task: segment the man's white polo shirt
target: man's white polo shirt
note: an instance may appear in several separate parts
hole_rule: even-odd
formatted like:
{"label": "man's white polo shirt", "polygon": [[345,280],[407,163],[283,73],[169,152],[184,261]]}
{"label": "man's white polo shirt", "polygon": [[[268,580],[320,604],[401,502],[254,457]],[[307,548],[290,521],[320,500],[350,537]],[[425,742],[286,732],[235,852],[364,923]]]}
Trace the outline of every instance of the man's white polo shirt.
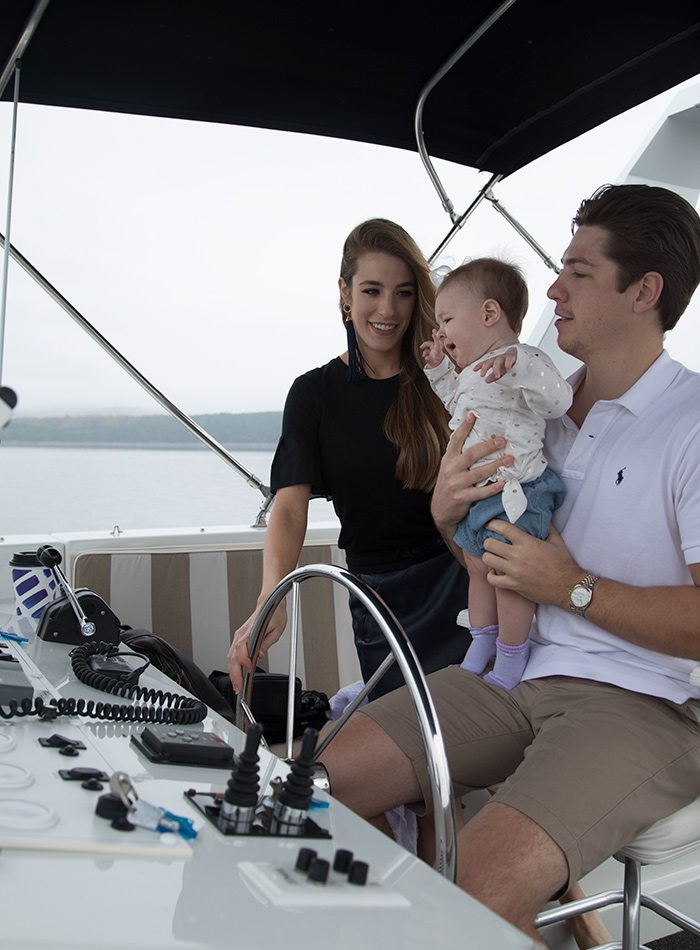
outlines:
{"label": "man's white polo shirt", "polygon": [[[620,399],[596,402],[579,431],[568,416],[547,423],[544,451],[551,467],[562,476],[568,494],[553,520],[573,558],[587,572],[638,587],[692,585],[688,565],[700,563],[700,375],[688,370],[664,352],[649,369]],[[698,652],[696,660],[679,659],[639,647],[604,630],[573,612],[540,604],[532,630],[532,649],[524,679],[563,675],[593,679],[678,702],[700,697],[700,688],[690,685],[689,673],[700,661],[700,616],[698,620]],[[584,368],[569,379],[575,390],[583,375]]]}

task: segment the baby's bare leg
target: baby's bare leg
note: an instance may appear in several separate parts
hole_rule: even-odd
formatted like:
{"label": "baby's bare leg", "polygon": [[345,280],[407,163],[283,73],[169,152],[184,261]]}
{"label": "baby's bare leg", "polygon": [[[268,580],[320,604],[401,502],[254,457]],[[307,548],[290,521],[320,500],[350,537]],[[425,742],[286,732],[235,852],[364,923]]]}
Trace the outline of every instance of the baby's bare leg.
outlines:
{"label": "baby's bare leg", "polygon": [[497,592],[488,582],[486,578],[489,570],[480,558],[464,552],[465,559],[469,576],[469,586],[468,605],[470,626],[476,628],[482,628],[498,623],[497,601]]}
{"label": "baby's bare leg", "polygon": [[528,639],[530,629],[535,611],[535,604],[513,591],[498,589],[496,593],[497,611],[499,630],[499,640],[504,644],[511,646],[518,646],[524,644]]}

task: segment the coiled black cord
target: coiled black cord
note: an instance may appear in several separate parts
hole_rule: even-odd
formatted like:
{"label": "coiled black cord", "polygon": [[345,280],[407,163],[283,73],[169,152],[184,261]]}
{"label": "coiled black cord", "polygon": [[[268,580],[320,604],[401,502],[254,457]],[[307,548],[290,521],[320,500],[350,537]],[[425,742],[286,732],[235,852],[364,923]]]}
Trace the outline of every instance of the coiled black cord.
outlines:
{"label": "coiled black cord", "polygon": [[5,719],[33,716],[52,719],[58,716],[74,716],[123,722],[150,722],[168,724],[191,724],[203,721],[208,713],[207,706],[198,699],[160,690],[149,689],[111,677],[90,667],[89,658],[96,655],[115,656],[118,652],[118,646],[102,642],[85,644],[71,651],[71,660],[73,672],[79,680],[89,686],[122,697],[159,705],[126,705],[62,698],[46,703],[39,697],[33,702],[28,699],[10,701],[6,708],[0,705],[0,718]]}
{"label": "coiled black cord", "polygon": [[[104,642],[90,642],[73,649],[70,653],[72,670],[74,674],[79,680],[92,688],[105,692],[129,698],[146,698],[138,695],[138,691],[147,692],[137,685],[139,676],[150,662],[144,655],[131,652],[120,655],[118,646]],[[145,661],[142,667],[132,672],[129,676],[117,675],[110,671],[95,669],[91,661],[95,657],[111,658],[124,655],[137,656]]]}

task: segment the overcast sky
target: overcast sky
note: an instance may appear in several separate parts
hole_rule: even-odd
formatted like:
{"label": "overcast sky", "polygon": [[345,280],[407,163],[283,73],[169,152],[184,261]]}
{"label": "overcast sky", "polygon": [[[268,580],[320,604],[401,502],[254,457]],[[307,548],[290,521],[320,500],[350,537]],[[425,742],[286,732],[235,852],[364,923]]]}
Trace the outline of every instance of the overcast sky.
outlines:
{"label": "overcast sky", "polygon": [[[145,375],[186,413],[281,410],[289,383],[304,370],[323,363],[344,349],[344,335],[337,306],[338,265],[343,238],[356,223],[372,215],[392,218],[409,230],[427,255],[435,249],[450,225],[417,154],[349,142],[201,123],[23,106],[19,117],[11,241],[37,269]],[[2,382],[18,391],[20,415],[117,411],[158,412],[160,407],[11,262]],[[673,90],[591,132],[508,178],[495,193],[557,261],[568,242],[570,221],[580,200],[604,182],[617,180],[678,90]],[[531,305],[522,339],[527,340],[542,312],[553,275],[488,205],[483,205],[449,247],[442,260],[453,266],[467,257],[495,254],[522,264],[529,280]],[[700,371],[700,308],[697,294],[692,309],[666,341],[671,354]],[[454,164],[435,162],[457,210],[466,208],[487,177]],[[0,104],[0,230],[4,231],[11,105]]]}

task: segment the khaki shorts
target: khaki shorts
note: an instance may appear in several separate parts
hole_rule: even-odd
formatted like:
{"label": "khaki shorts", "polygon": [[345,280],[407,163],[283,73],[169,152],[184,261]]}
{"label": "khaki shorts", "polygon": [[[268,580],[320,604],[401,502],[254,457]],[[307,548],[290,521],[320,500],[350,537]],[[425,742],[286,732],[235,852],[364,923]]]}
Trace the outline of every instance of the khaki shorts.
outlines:
{"label": "khaki shorts", "polygon": [[[509,692],[491,686],[456,665],[431,674],[428,681],[441,727],[456,794],[505,782],[492,799],[517,809],[540,825],[561,848],[569,865],[569,881],[576,881],[621,848],[640,831],[694,800],[700,792],[700,726],[689,704],[680,705],[594,681],[557,676],[523,682]],[[421,735],[408,693],[400,688],[360,711],[374,719],[411,759],[428,811],[432,794]]]}

